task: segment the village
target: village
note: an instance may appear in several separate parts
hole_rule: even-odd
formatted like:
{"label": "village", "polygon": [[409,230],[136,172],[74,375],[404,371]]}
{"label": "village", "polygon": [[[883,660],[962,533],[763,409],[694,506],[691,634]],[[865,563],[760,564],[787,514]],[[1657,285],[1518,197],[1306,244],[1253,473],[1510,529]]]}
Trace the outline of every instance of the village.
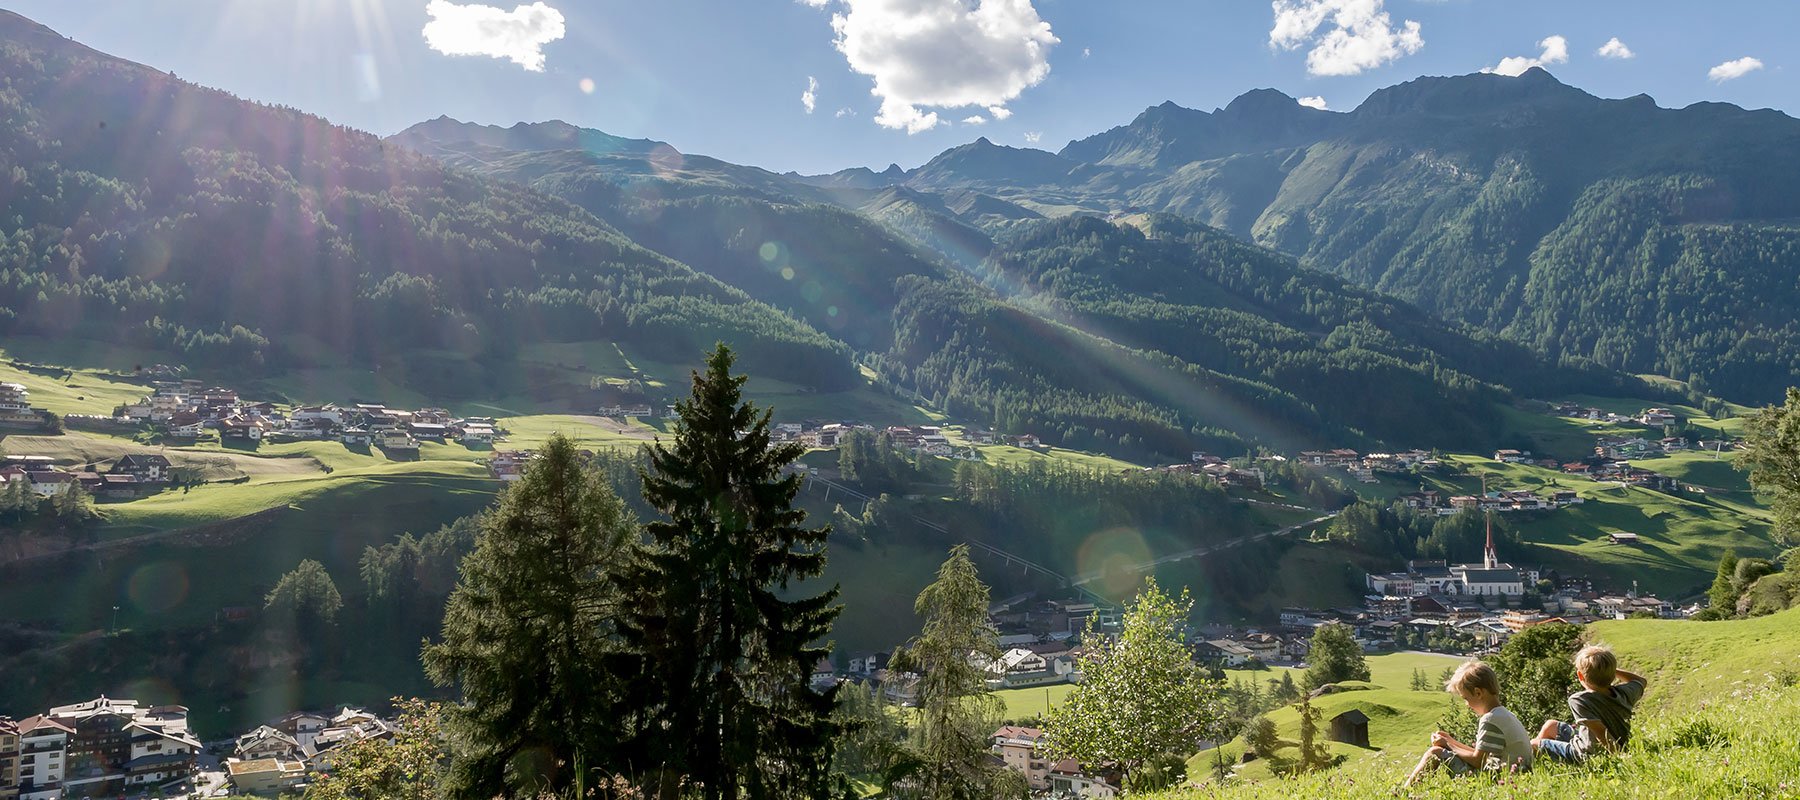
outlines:
{"label": "village", "polygon": [[343,707],[335,711],[291,713],[230,740],[203,743],[189,727],[189,708],[177,705],[145,705],[134,700],[101,697],[20,719],[0,716],[0,797],[21,800],[138,796],[170,797],[179,796],[204,797],[244,794],[274,796],[304,785],[309,775],[331,771],[334,758],[354,742],[388,740],[394,735],[393,723],[359,708]]}

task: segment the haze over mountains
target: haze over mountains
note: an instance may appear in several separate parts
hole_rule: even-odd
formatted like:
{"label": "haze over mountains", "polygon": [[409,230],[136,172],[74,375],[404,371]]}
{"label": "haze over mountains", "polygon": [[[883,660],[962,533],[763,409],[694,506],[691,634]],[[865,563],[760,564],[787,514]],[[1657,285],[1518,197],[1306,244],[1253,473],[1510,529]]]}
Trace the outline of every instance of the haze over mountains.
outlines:
{"label": "haze over mountains", "polygon": [[0,284],[8,332],[68,335],[182,350],[200,363],[254,374],[338,359],[395,370],[423,391],[454,400],[520,380],[508,354],[530,342],[608,340],[672,361],[719,337],[741,348],[750,371],[830,392],[858,386],[866,369],[881,388],[975,421],[1080,447],[1170,455],[1192,448],[1335,442],[1489,446],[1500,443],[1492,409],[1521,396],[1642,387],[1619,373],[1659,371],[1740,400],[1763,401],[1792,380],[1796,355],[1794,197],[1800,121],[1716,104],[1664,111],[1645,98],[1599,101],[1548,76],[1426,78],[1381,91],[1352,113],[1317,112],[1271,90],[1252,91],[1213,114],[1165,104],[1054,154],[974,141],[912,170],[849,170],[828,176],[783,175],[551,121],[496,128],[435,119],[383,141],[290,110],[258,106],[92,51],[12,14],[0,23],[12,91],[5,96],[6,236],[12,263]]}

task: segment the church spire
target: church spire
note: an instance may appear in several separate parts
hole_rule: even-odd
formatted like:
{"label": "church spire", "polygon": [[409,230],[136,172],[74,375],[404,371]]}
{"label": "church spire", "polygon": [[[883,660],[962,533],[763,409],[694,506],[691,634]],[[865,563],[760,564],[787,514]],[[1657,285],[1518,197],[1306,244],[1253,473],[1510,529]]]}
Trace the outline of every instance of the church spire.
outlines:
{"label": "church spire", "polygon": [[[1484,550],[1484,568],[1490,570],[1497,569],[1499,563],[1494,544],[1492,526],[1492,510],[1485,510],[1484,515],[1486,526],[1486,542]],[[1482,478],[1483,496],[1484,502],[1487,498],[1487,484],[1485,473]]]}

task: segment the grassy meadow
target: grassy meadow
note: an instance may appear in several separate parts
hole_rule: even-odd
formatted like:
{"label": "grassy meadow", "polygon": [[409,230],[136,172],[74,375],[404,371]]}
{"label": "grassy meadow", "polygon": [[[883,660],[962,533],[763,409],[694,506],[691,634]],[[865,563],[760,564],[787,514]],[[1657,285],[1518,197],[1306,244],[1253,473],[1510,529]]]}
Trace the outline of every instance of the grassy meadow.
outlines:
{"label": "grassy meadow", "polygon": [[[1433,677],[1454,659],[1401,656],[1372,657],[1373,688],[1325,696],[1316,701],[1326,720],[1352,706],[1370,716],[1370,749],[1331,743],[1332,755],[1342,757],[1337,768],[1308,776],[1281,778],[1258,760],[1242,766],[1222,785],[1212,777],[1213,751],[1197,754],[1189,763],[1190,786],[1158,795],[1169,800],[1287,800],[1298,797],[1338,800],[1395,796],[1431,800],[1501,797],[1620,798],[1800,798],[1800,736],[1791,724],[1800,714],[1800,609],[1758,619],[1709,623],[1660,620],[1607,621],[1589,627],[1588,637],[1614,647],[1624,668],[1644,673],[1651,683],[1634,725],[1634,746],[1623,755],[1597,758],[1582,767],[1543,763],[1528,774],[1457,781],[1438,774],[1411,790],[1400,788],[1450,699],[1443,691],[1406,691],[1412,667],[1425,668]],[[1298,736],[1298,713],[1291,707],[1270,714],[1284,740],[1293,742]],[[1221,748],[1228,761],[1236,761],[1243,744],[1234,741]]]}

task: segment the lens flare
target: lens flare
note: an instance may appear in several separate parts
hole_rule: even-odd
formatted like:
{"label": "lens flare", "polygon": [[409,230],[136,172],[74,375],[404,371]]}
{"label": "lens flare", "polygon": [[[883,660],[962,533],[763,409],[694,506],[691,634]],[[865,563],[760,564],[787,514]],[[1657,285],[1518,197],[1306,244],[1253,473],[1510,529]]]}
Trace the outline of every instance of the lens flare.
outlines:
{"label": "lens flare", "polygon": [[189,588],[188,574],[182,564],[164,561],[145,565],[134,571],[127,581],[127,596],[138,609],[149,614],[160,614],[173,610],[185,602]]}
{"label": "lens flare", "polygon": [[584,77],[578,81],[578,88],[582,93],[590,95],[596,91],[597,85],[595,81],[591,78]]}
{"label": "lens flare", "polygon": [[1138,531],[1127,528],[1112,528],[1093,533],[1084,540],[1077,551],[1078,574],[1098,576],[1091,586],[1101,594],[1110,597],[1126,597],[1137,588],[1142,576],[1135,567],[1150,561],[1153,556],[1143,537]]}

